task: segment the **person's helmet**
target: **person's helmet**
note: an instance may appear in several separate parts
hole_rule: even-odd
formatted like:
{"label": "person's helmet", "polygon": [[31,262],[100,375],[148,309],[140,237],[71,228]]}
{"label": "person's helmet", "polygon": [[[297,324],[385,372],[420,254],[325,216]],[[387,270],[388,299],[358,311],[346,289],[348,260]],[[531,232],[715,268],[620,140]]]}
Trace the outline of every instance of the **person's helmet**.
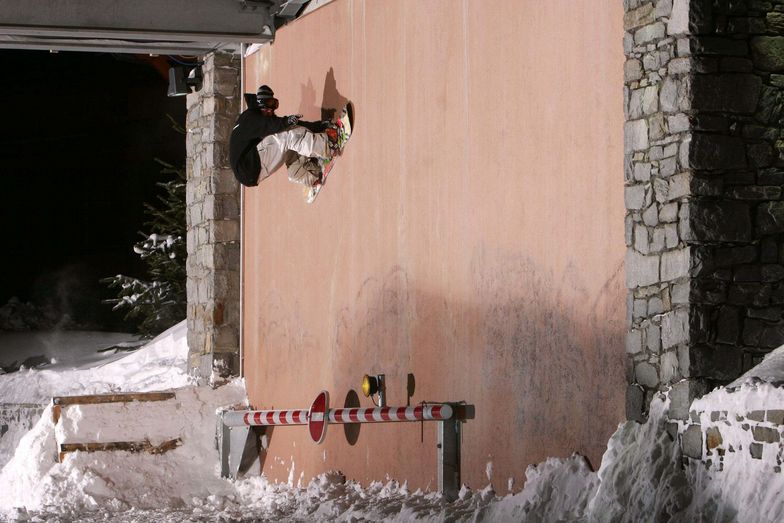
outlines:
{"label": "person's helmet", "polygon": [[274,97],[274,93],[270,87],[266,85],[261,85],[258,90],[256,96],[259,106],[264,109],[270,109],[272,110],[277,109],[279,103],[277,99]]}

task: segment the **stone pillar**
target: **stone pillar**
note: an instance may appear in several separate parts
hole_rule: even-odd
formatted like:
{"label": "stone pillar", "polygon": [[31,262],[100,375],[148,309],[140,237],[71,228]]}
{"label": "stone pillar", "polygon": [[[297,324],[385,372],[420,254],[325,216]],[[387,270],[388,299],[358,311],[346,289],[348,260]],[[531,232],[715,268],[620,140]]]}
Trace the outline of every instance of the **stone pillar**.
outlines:
{"label": "stone pillar", "polygon": [[187,274],[187,316],[190,372],[204,379],[216,375],[223,377],[239,374],[240,230],[240,190],[231,170],[228,155],[229,136],[240,110],[240,58],[223,52],[204,56],[202,89],[187,96],[187,245],[188,251]]}
{"label": "stone pillar", "polygon": [[782,73],[784,66],[782,28],[784,0],[625,0],[625,174],[628,310],[629,329],[627,339],[630,385],[627,391],[627,417],[641,420],[654,391],[673,385],[673,415],[685,418],[690,399],[715,385],[729,382],[758,361],[761,355],[784,342],[784,204],[780,185],[784,182],[784,148],[782,140]]}

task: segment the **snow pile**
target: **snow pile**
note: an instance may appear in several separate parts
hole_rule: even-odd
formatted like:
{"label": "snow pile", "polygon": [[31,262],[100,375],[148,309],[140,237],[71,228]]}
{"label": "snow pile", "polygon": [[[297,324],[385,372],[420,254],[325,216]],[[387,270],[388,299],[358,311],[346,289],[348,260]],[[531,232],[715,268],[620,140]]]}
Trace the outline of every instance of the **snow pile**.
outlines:
{"label": "snow pile", "polygon": [[666,431],[669,400],[666,396],[656,396],[651,404],[648,421],[643,424],[628,422],[621,424],[610,440],[598,473],[600,484],[596,494],[590,503],[589,510],[592,521],[636,521],[644,514],[652,521],[668,521],[688,504],[691,498],[691,490],[680,464],[681,453],[678,445]]}
{"label": "snow pile", "polygon": [[54,462],[52,450],[56,448],[55,429],[51,417],[51,409],[47,409],[38,425],[23,438],[14,457],[0,472],[0,509],[17,518],[29,511],[59,514],[75,518],[80,514],[96,511],[121,512],[131,509],[150,509],[162,506],[176,508],[190,504],[193,498],[206,498],[212,495],[230,496],[233,491],[232,485],[217,475],[217,454],[214,448],[216,406],[242,402],[245,397],[244,385],[239,380],[217,389],[192,386],[179,389],[175,400],[167,400],[166,419],[156,416],[137,418],[137,424],[151,428],[149,432],[160,433],[162,426],[168,428],[170,435],[182,437],[182,446],[161,455],[124,452],[71,453],[59,464]]}
{"label": "snow pile", "polygon": [[[49,411],[22,442],[14,458],[0,473],[0,520],[103,521],[369,521],[525,521],[531,522],[678,521],[784,521],[784,473],[773,474],[770,462],[763,460],[711,471],[698,460],[684,470],[678,443],[667,432],[669,399],[663,394],[653,399],[647,423],[623,422],[610,440],[598,472],[592,472],[586,460],[577,454],[563,459],[551,458],[527,469],[523,491],[498,498],[490,486],[475,491],[464,487],[458,500],[449,504],[437,493],[410,490],[406,484],[393,481],[362,486],[335,472],[321,475],[306,485],[294,485],[295,472],[292,467],[289,483],[272,483],[261,475],[230,482],[218,476],[218,453],[214,446],[216,407],[243,402],[246,393],[240,380],[216,389],[188,385],[176,389],[177,398],[150,406],[153,415],[126,414],[139,420],[141,435],[155,441],[181,436],[183,445],[162,455],[122,452],[70,453],[62,464],[54,463],[55,430]],[[735,393],[722,388],[694,403],[693,408],[702,412],[777,409],[784,406],[784,390],[748,377],[735,385]],[[92,422],[105,406],[92,407],[69,407],[59,436],[63,437],[86,432],[96,437],[125,433],[129,426],[102,427],[103,435]],[[169,354],[161,347],[157,357],[142,351],[105,366],[115,368],[115,385],[125,387],[123,367],[143,373],[146,365],[165,360],[181,361],[175,349]],[[766,380],[780,382],[784,347],[772,354],[764,367]],[[156,373],[158,385],[167,381]]]}
{"label": "snow pile", "polygon": [[[35,348],[32,352],[40,352],[52,360],[53,364],[39,370],[31,368],[0,375],[0,403],[49,403],[53,396],[107,393],[125,391],[148,391],[187,386],[191,381],[187,373],[187,329],[184,320],[157,337],[143,348],[131,353],[122,350],[133,343],[126,334],[71,332],[54,332],[25,338],[28,345],[32,343]],[[20,334],[2,334],[3,354],[24,354]],[[117,346],[111,351],[97,352],[98,347]]]}

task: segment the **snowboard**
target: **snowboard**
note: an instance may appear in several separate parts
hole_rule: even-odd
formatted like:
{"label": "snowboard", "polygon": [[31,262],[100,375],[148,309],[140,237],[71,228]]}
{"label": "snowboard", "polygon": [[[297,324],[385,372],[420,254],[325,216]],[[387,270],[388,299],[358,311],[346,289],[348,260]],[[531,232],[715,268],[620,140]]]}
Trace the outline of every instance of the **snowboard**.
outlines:
{"label": "snowboard", "polygon": [[342,154],[353,130],[354,118],[353,104],[349,101],[344,108],[338,113],[339,115],[334,122],[338,135],[338,149],[335,155],[330,159],[320,160],[322,174],[320,182],[315,186],[306,188],[306,200],[308,204],[313,203],[326,183],[329,175],[334,167],[338,157]]}

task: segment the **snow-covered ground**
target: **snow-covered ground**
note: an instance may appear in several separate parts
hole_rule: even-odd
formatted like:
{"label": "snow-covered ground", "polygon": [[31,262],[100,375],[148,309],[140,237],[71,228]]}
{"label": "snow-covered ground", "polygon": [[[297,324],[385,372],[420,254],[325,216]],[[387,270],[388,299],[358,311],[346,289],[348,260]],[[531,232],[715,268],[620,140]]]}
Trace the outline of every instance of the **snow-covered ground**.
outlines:
{"label": "snow-covered ground", "polygon": [[[214,445],[215,408],[244,401],[246,395],[240,379],[216,389],[191,383],[185,371],[187,348],[182,324],[138,351],[88,369],[26,370],[0,376],[0,398],[18,387],[26,387],[32,396],[116,391],[176,389],[177,398],[157,405],[156,415],[140,421],[140,429],[163,439],[175,434],[183,439],[180,447],[161,455],[106,452],[68,454],[63,463],[53,462],[57,430],[76,431],[80,422],[89,426],[87,412],[78,407],[67,407],[70,429],[54,427],[49,411],[21,441],[14,456],[0,472],[0,521],[117,521],[121,522],[238,521],[523,521],[535,522],[576,521],[784,521],[783,474],[764,474],[759,470],[710,473],[682,467],[680,450],[665,429],[669,400],[663,395],[655,399],[646,424],[622,423],[609,442],[599,470],[592,472],[583,457],[553,458],[527,469],[523,491],[499,498],[489,486],[478,490],[463,489],[458,500],[447,504],[437,493],[414,491],[395,481],[362,485],[346,479],[336,472],[319,476],[308,484],[272,483],[262,476],[248,476],[235,482],[219,478],[218,457]],[[746,396],[765,397],[777,408],[784,404],[783,390],[757,380],[740,380],[732,401],[739,402]],[[784,372],[784,347],[768,357],[764,378],[780,382]],[[721,390],[699,401],[706,412],[720,408],[727,392]]]}

